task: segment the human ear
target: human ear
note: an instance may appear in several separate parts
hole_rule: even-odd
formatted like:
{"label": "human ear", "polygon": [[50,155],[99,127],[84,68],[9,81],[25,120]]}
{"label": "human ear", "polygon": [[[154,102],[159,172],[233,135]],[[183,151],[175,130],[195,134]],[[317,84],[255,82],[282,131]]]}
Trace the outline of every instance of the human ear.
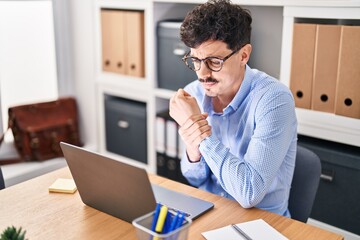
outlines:
{"label": "human ear", "polygon": [[246,65],[249,60],[251,54],[252,48],[251,44],[246,44],[245,47],[244,45],[240,51],[241,57],[241,63],[244,67]]}

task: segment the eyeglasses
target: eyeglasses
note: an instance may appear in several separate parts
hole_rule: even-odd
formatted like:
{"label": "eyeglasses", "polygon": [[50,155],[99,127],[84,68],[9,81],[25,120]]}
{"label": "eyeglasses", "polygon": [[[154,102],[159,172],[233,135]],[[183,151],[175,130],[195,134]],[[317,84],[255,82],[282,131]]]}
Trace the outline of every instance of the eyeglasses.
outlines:
{"label": "eyeglasses", "polygon": [[189,56],[190,52],[190,50],[182,59],[182,60],[185,64],[187,66],[192,70],[195,71],[199,71],[201,67],[201,63],[204,62],[208,69],[212,70],[210,71],[218,72],[222,69],[224,62],[237,52],[239,51],[237,50],[235,51],[234,51],[222,59],[215,57],[208,57],[204,59],[201,59],[194,57]]}

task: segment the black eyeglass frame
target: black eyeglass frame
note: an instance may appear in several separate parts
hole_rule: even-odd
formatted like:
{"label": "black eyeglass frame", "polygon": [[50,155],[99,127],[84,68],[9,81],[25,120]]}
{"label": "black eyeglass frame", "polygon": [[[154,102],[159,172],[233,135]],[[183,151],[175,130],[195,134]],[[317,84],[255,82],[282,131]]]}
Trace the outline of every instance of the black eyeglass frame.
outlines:
{"label": "black eyeglass frame", "polygon": [[[221,59],[217,57],[209,57],[202,59],[196,58],[198,57],[193,57],[189,56],[189,55],[191,51],[190,51],[187,53],[185,55],[182,59],[185,65],[195,72],[200,70],[201,68],[201,63],[204,62],[204,63],[208,69],[214,72],[218,72],[222,70],[224,63],[224,62],[240,50],[241,48],[238,50],[236,50],[232,52],[228,55]],[[214,59],[219,60],[221,65],[220,68],[221,69],[215,70],[208,66],[207,60],[211,59],[209,60]],[[193,68],[187,63],[187,59],[193,59],[200,62],[199,67],[198,69]]]}

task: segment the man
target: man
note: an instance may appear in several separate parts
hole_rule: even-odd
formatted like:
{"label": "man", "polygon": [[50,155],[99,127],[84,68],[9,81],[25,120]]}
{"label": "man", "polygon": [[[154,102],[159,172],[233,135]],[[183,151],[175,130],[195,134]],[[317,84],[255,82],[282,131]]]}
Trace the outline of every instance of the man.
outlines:
{"label": "man", "polygon": [[192,185],[219,195],[238,201],[244,208],[256,207],[289,217],[288,204],[289,192],[294,170],[297,140],[297,124],[294,101],[288,88],[272,77],[247,65],[252,49],[250,42],[252,17],[248,11],[226,0],[210,0],[190,11],[182,24],[180,31],[181,40],[192,50],[184,56],[183,60],[188,67],[196,72],[198,80],[191,83],[183,89],[179,89],[170,100],[170,114],[180,126],[179,133],[186,145],[186,152],[181,161],[182,173]]}

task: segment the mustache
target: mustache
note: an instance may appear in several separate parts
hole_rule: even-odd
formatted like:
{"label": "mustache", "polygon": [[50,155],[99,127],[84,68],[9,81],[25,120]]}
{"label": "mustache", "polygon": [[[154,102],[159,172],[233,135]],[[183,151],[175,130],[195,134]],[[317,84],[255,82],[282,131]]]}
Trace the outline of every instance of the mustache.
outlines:
{"label": "mustache", "polygon": [[199,78],[198,80],[202,83],[218,83],[219,81],[214,78],[210,77],[206,77],[208,78]]}

